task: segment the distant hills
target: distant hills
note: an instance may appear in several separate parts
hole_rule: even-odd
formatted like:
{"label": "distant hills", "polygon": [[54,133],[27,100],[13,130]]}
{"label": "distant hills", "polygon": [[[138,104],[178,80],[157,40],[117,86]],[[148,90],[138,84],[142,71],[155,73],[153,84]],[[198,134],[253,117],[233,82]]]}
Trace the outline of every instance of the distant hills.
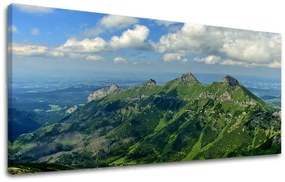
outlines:
{"label": "distant hills", "polygon": [[[193,74],[187,73],[161,86],[156,84],[154,79],[132,88],[123,89],[115,85],[93,92],[84,106],[77,109],[59,122],[42,126],[33,132],[21,135],[17,140],[9,144],[9,164],[15,164],[28,165],[38,163],[53,165],[67,166],[71,168],[82,168],[116,166],[167,162],[197,160],[271,154],[277,154],[281,152],[281,126],[280,109],[272,107],[253,94],[237,80],[230,76],[225,76],[221,82],[215,82],[206,86],[200,83]],[[42,167],[39,171],[46,171]],[[66,169],[61,167],[57,170]]]}
{"label": "distant hills", "polygon": [[38,122],[40,117],[40,116],[36,114],[20,110],[19,109],[9,108],[8,111],[8,140],[10,141],[14,141],[20,135],[24,133],[28,133],[33,131],[39,128],[42,125]]}

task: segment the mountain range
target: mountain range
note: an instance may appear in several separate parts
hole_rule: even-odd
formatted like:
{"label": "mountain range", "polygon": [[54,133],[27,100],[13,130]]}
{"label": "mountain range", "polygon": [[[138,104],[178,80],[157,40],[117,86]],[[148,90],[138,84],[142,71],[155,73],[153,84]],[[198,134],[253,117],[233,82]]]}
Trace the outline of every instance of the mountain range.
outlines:
{"label": "mountain range", "polygon": [[[98,90],[91,93],[88,98],[88,103],[77,109],[66,117],[58,122],[43,126],[30,133],[22,134],[14,141],[9,143],[9,167],[25,168],[22,173],[57,170],[104,167],[182,161],[261,155],[281,153],[281,124],[280,109],[272,107],[253,94],[236,79],[227,75],[219,82],[214,82],[208,85],[203,85],[189,72],[180,77],[170,81],[163,85],[157,85],[155,80],[151,79],[140,85],[130,88],[120,88],[116,84]],[[40,167],[36,164],[41,164],[47,166],[46,168]]]}

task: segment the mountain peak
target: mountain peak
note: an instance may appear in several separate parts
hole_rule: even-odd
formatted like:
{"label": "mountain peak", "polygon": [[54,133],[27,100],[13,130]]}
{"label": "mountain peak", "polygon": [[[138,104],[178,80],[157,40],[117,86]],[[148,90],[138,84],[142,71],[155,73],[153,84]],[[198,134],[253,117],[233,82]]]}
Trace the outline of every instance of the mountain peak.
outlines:
{"label": "mountain peak", "polygon": [[227,75],[223,78],[222,83],[224,83],[230,86],[234,87],[238,85],[240,85],[239,81],[236,79],[228,75]]}
{"label": "mountain peak", "polygon": [[179,78],[178,79],[183,82],[195,82],[200,83],[192,73],[186,73],[184,74]]}
{"label": "mountain peak", "polygon": [[145,87],[152,86],[156,86],[156,81],[152,79],[150,79],[148,80],[139,86],[147,86]]}
{"label": "mountain peak", "polygon": [[115,84],[111,84],[109,87],[109,89],[114,91],[115,90],[119,89],[119,86]]}
{"label": "mountain peak", "polygon": [[104,87],[91,93],[88,97],[88,102],[90,102],[94,100],[98,100],[101,99],[110,94],[112,94],[119,90],[120,89],[118,85],[114,84],[112,84],[112,85]]}

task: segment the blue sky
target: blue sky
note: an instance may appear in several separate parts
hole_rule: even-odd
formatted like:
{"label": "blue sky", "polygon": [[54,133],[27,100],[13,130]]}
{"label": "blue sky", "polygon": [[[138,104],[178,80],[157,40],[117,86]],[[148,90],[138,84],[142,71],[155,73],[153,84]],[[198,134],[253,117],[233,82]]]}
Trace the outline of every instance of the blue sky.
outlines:
{"label": "blue sky", "polygon": [[249,75],[263,77],[280,78],[281,68],[281,38],[279,34],[232,29],[191,24],[187,23],[179,23],[137,18],[85,12],[20,5],[12,5],[9,9],[8,31],[12,38],[9,44],[9,52],[12,56],[13,76],[26,77],[41,77],[64,76],[91,74],[102,72],[114,72],[136,73],[140,74],[160,72],[165,73],[182,72],[231,74],[236,75]]}

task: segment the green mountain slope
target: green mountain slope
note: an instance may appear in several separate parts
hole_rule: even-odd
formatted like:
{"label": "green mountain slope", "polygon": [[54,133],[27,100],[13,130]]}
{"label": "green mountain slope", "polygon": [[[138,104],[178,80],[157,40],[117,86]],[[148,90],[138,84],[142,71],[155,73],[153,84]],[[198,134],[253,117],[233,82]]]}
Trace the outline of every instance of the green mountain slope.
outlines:
{"label": "green mountain slope", "polygon": [[42,127],[35,131],[21,136],[14,142],[9,145],[9,162],[14,163],[49,163],[78,168],[131,165],[153,163],[194,160],[269,154],[281,153],[281,122],[279,110],[270,106],[254,95],[233,78],[227,75],[221,82],[215,82],[207,86],[201,84],[192,74],[188,73],[162,86],[157,86],[154,80],[150,80],[143,84],[129,89],[123,89],[118,92],[109,95],[97,101],[92,101],[68,116],[60,122]]}

